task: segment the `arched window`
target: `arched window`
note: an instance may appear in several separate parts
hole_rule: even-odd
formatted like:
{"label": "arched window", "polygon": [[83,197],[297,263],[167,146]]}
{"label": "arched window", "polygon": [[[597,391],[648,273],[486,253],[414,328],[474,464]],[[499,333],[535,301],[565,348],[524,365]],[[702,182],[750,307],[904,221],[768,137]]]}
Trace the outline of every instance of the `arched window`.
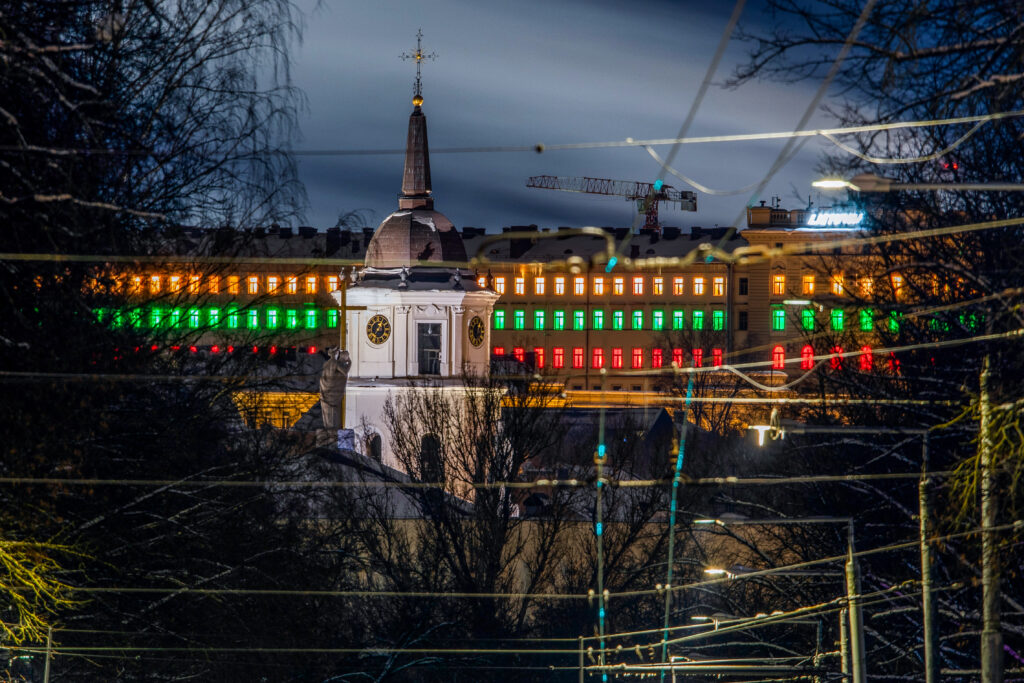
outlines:
{"label": "arched window", "polygon": [[841,355],[843,351],[842,347],[837,345],[837,346],[832,347],[831,352],[833,355],[830,359],[830,364],[832,368],[836,370],[841,369],[842,365],[842,360]]}
{"label": "arched window", "polygon": [[861,354],[859,357],[859,369],[862,371],[872,371],[873,360],[872,349],[868,346],[863,346],[861,349]]}
{"label": "arched window", "polygon": [[804,370],[811,370],[814,366],[814,348],[810,345],[806,345],[802,347],[801,354],[801,362],[800,367]]}
{"label": "arched window", "polygon": [[379,434],[371,433],[366,440],[366,452],[369,457],[379,462],[382,460],[382,440]]}
{"label": "arched window", "polygon": [[775,346],[772,351],[772,369],[784,369],[785,363],[785,351],[783,346]]}

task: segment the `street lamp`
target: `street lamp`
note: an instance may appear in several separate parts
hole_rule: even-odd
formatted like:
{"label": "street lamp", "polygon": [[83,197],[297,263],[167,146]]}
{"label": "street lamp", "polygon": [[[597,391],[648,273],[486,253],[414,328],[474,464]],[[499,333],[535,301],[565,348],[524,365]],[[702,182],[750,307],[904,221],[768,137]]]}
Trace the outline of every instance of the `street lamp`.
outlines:
{"label": "street lamp", "polygon": [[825,178],[812,182],[812,186],[821,189],[849,189],[859,192],[885,192],[905,190],[962,190],[985,191],[1024,191],[1024,184],[1016,183],[897,183],[872,173],[862,173],[848,180],[840,178]]}

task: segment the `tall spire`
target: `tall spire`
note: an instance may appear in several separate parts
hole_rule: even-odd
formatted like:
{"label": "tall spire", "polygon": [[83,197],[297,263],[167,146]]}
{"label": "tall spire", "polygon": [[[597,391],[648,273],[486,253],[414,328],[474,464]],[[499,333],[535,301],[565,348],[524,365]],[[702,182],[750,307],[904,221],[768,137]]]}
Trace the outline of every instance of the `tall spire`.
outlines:
{"label": "tall spire", "polygon": [[423,102],[421,76],[421,64],[424,59],[436,59],[436,53],[424,54],[422,48],[422,30],[417,32],[417,47],[414,53],[404,53],[400,56],[403,60],[414,59],[416,64],[416,77],[413,102],[414,108],[410,116],[402,188],[402,192],[399,198],[399,209],[433,208],[433,199],[431,195],[431,184],[426,120],[421,108]]}

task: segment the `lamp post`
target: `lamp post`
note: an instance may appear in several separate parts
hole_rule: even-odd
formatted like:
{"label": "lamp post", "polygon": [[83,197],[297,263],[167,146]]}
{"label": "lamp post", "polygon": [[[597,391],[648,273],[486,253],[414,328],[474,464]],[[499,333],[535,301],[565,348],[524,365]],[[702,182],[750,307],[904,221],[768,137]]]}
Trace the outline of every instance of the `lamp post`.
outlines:
{"label": "lamp post", "polygon": [[908,191],[949,190],[972,191],[1024,191],[1024,184],[1016,183],[898,183],[874,174],[864,173],[855,176],[849,180],[838,178],[825,178],[812,182],[812,186],[822,189],[848,189],[859,192],[873,192]]}

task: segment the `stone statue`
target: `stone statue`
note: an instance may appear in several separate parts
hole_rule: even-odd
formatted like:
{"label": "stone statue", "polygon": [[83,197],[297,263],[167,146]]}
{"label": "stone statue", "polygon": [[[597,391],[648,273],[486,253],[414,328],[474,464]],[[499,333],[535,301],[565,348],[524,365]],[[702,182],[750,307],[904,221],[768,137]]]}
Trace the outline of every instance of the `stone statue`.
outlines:
{"label": "stone statue", "polygon": [[321,410],[325,429],[338,430],[342,429],[342,401],[346,388],[348,373],[351,366],[350,352],[333,347],[328,350],[328,360],[324,363],[319,381]]}

